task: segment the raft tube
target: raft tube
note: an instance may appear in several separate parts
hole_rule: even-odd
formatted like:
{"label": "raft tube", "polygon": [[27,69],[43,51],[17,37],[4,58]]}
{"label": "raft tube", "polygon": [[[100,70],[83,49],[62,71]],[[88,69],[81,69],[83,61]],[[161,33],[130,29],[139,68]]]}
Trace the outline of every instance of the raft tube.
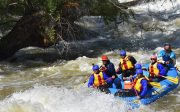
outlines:
{"label": "raft tube", "polygon": [[[157,100],[170,92],[176,88],[179,84],[178,72],[177,71],[175,68],[170,68],[172,69],[168,70],[167,74],[165,75],[170,77],[177,78],[178,80],[178,85],[176,82],[176,84],[167,79],[165,79],[159,82],[161,86],[160,88],[153,87],[149,88],[147,93],[146,97],[139,100],[137,100],[137,96],[136,95],[128,97],[117,96],[115,95],[119,90],[120,92],[120,89],[116,89],[114,85],[112,88],[109,88],[111,94],[113,94],[117,97],[124,100],[128,103],[128,105],[132,106],[132,108],[139,108],[141,104],[146,105],[151,103]],[[144,72],[144,75],[148,76],[149,74],[150,73],[146,71],[142,71]],[[125,82],[121,81],[122,89],[123,91],[124,87],[124,83]],[[121,79],[121,75],[119,75],[120,80]]]}

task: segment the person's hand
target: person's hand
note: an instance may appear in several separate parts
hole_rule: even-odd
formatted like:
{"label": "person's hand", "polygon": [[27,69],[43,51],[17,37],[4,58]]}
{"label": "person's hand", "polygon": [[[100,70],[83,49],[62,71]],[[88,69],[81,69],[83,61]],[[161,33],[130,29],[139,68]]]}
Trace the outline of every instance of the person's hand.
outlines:
{"label": "person's hand", "polygon": [[142,98],[139,96],[137,96],[137,99],[140,100]]}
{"label": "person's hand", "polygon": [[93,86],[95,85],[91,86],[91,88],[93,88],[97,89],[97,86]]}
{"label": "person's hand", "polygon": [[130,79],[134,78],[132,77],[134,76],[130,75]]}
{"label": "person's hand", "polygon": [[151,77],[149,77],[149,82],[152,82],[153,80],[153,78]]}
{"label": "person's hand", "polygon": [[106,71],[108,69],[104,66],[106,65],[102,65],[100,69],[100,71]]}
{"label": "person's hand", "polygon": [[120,69],[119,67],[116,71],[117,74],[120,70]]}
{"label": "person's hand", "polygon": [[123,80],[126,80],[128,78],[124,77],[123,76]]}
{"label": "person's hand", "polygon": [[154,75],[156,74],[152,72],[148,72],[152,75]]}
{"label": "person's hand", "polygon": [[143,68],[141,69],[147,71],[147,69],[145,68]]}
{"label": "person's hand", "polygon": [[171,61],[166,61],[165,64],[169,64],[170,62]]}
{"label": "person's hand", "polygon": [[112,79],[115,79],[115,75],[114,76],[113,74]]}

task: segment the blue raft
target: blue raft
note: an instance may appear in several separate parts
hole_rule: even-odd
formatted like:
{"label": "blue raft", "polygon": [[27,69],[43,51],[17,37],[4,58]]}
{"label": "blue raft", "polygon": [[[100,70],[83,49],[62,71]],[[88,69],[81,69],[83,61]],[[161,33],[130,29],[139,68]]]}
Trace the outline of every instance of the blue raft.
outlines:
{"label": "blue raft", "polygon": [[[117,96],[117,97],[122,99],[126,101],[128,105],[132,106],[132,108],[138,108],[141,104],[146,105],[151,103],[155,101],[161,97],[172,91],[173,89],[177,88],[177,87],[179,84],[178,72],[177,71],[175,68],[171,68],[167,73],[166,76],[168,76],[176,79],[177,81],[178,79],[178,84],[171,81],[167,79],[165,79],[159,82],[161,86],[160,88],[153,87],[148,89],[147,97],[143,98],[139,100],[138,101],[136,96],[126,97]],[[113,88],[109,88],[110,92],[115,95],[115,93],[119,91],[121,89],[116,89],[113,85]],[[142,71],[145,73],[143,74],[147,76],[150,74],[146,71]],[[124,83],[125,82],[121,81],[122,87],[122,89],[125,88],[123,87]]]}

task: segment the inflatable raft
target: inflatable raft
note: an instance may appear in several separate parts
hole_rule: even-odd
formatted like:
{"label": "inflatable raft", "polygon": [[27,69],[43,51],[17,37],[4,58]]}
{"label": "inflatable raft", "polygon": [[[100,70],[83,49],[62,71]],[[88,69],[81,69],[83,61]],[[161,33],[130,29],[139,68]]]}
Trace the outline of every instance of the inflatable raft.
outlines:
{"label": "inflatable raft", "polygon": [[[132,106],[132,108],[137,108],[142,104],[146,105],[151,103],[155,101],[161,97],[172,91],[173,89],[177,88],[177,87],[179,84],[178,72],[177,71],[175,68],[171,68],[167,73],[165,77],[162,81],[156,83],[160,86],[156,87],[158,86],[152,86],[152,87],[148,89],[148,93],[147,93],[146,97],[139,100],[137,100],[137,96],[135,95],[122,95],[123,91],[125,94],[126,92],[124,89],[124,83],[125,82],[121,81],[122,89],[117,89],[113,86],[112,88],[109,88],[110,92],[111,93],[115,95],[115,96],[124,100],[128,103],[128,105]],[[149,74],[147,71],[143,71],[147,78]],[[121,95],[116,94],[118,93],[121,93]],[[118,77],[121,78],[121,75]]]}

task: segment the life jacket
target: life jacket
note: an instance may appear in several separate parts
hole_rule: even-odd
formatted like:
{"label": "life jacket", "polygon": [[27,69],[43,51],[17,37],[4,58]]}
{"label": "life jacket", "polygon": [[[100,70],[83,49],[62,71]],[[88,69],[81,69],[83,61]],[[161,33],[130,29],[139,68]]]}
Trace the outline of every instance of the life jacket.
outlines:
{"label": "life jacket", "polygon": [[128,70],[134,68],[133,64],[132,63],[128,58],[128,56],[126,56],[123,60],[121,57],[120,61],[122,70],[125,71],[123,70]]}
{"label": "life jacket", "polygon": [[154,73],[155,74],[150,74],[150,78],[151,77],[159,76],[159,69],[157,67],[157,61],[156,63],[152,65],[150,63],[149,67],[149,71],[150,73]]}
{"label": "life jacket", "polygon": [[134,89],[139,92],[141,92],[142,88],[141,82],[144,78],[145,80],[145,77],[141,77],[143,78],[137,79],[134,81]]}
{"label": "life jacket", "polygon": [[103,78],[103,73],[101,72],[98,73],[100,74],[95,74],[94,72],[93,76],[94,74],[94,85],[93,86],[97,87],[101,85],[104,85],[105,83],[104,76]]}

